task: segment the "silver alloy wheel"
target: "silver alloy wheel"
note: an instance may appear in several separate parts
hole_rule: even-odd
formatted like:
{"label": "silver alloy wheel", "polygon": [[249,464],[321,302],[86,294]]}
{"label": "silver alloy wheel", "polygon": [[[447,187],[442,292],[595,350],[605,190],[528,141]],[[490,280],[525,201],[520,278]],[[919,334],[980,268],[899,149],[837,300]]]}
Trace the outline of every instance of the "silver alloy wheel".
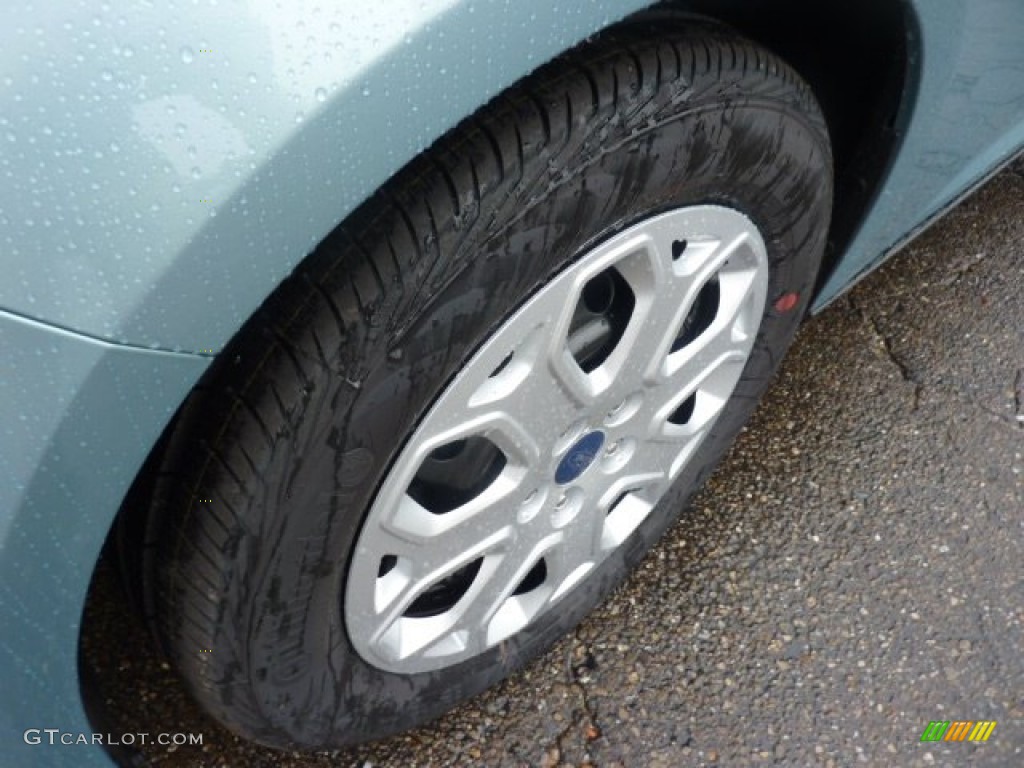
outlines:
{"label": "silver alloy wheel", "polygon": [[631,535],[678,476],[730,398],[753,347],[765,304],[769,273],[765,243],[752,221],[738,211],[718,206],[692,206],[650,217],[599,245],[547,283],[490,336],[435,402],[400,454],[370,507],[352,557],[343,608],[352,646],[370,665],[399,674],[423,673],[460,663],[501,642],[553,607]]}

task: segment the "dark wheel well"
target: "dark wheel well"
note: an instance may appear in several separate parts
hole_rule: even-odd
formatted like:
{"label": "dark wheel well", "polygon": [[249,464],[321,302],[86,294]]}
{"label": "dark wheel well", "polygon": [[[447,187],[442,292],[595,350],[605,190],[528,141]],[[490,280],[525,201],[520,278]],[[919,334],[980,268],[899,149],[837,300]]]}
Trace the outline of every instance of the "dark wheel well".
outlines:
{"label": "dark wheel well", "polygon": [[721,21],[779,55],[810,84],[825,115],[832,142],[835,178],[834,209],[825,257],[819,276],[819,288],[831,274],[877,195],[900,146],[919,77],[919,37],[916,17],[908,0],[859,0],[855,2],[823,2],[819,0],[668,0],[646,13],[694,13]]}

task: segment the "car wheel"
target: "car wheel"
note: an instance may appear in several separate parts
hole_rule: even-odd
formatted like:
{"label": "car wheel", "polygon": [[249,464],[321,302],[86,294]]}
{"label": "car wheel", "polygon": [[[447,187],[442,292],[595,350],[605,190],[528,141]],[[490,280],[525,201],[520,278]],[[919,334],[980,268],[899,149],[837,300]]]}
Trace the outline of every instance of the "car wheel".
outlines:
{"label": "car wheel", "polygon": [[325,748],[376,738],[428,721],[534,658],[575,625],[620,582],[677,516],[751,413],[790,341],[810,298],[829,222],[832,164],[825,125],[808,86],[773,55],[713,25],[692,22],[622,25],[545,66],[465,121],[396,176],[322,242],[233,338],[182,409],[169,440],[149,517],[145,558],[147,598],[157,634],[201,705],[227,726],[252,740],[279,747]]}

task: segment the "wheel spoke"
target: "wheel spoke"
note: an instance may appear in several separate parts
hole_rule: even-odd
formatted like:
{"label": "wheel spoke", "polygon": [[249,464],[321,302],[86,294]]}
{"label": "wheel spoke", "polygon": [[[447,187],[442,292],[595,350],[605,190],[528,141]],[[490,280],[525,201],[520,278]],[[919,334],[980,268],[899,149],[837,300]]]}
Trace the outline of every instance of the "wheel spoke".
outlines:
{"label": "wheel spoke", "polygon": [[737,378],[747,356],[744,350],[731,343],[731,328],[724,324],[719,328],[712,328],[700,342],[696,343],[672,356],[665,362],[663,378],[657,386],[651,390],[667,399],[691,393],[723,366],[730,367],[737,367]]}
{"label": "wheel spoke", "polygon": [[583,417],[596,398],[587,380],[571,360],[554,350],[552,357],[538,362],[521,386],[504,398],[491,404],[495,408],[500,408],[503,414],[516,414],[522,430],[534,438],[544,439],[544,447],[550,448],[552,439],[557,436],[552,434],[551,425],[566,419],[566,415],[577,414]]}
{"label": "wheel spoke", "polygon": [[600,536],[599,545],[602,552],[609,552],[620,545],[646,518],[655,503],[651,500],[660,496],[665,484],[666,476],[662,470],[640,472],[621,478],[608,489],[601,500],[600,508],[605,517],[600,522]]}
{"label": "wheel spoke", "polygon": [[695,429],[659,430],[647,440],[640,442],[629,466],[634,470],[620,479],[617,486],[619,493],[628,490],[643,489],[645,498],[659,495],[678,474],[707,433],[707,428]]}
{"label": "wheel spoke", "polygon": [[632,294],[634,303],[629,321],[614,350],[600,368],[590,374],[594,393],[631,386],[643,371],[642,365],[652,346],[648,333],[663,310],[662,291],[672,283],[671,276],[670,257],[659,244],[656,236],[646,233],[642,236],[634,237],[612,251],[615,257],[610,263],[628,286]]}
{"label": "wheel spoke", "polygon": [[[473,365],[457,377],[448,400],[450,407],[441,412],[431,413],[424,425],[424,430],[437,437],[424,446],[426,453],[438,444],[472,434],[486,434],[510,453],[519,455],[523,463],[536,464],[542,445],[538,442],[550,433],[551,422],[573,413],[582,413],[594,403],[593,385],[574,362],[559,339],[551,336],[555,320],[532,326],[522,343],[496,344],[497,350],[482,368]],[[480,376],[479,370],[488,370],[490,375]]]}
{"label": "wheel spoke", "polygon": [[[402,592],[411,598],[426,587],[493,550],[509,546],[515,535],[513,525],[514,515],[502,525],[498,525],[503,511],[507,513],[509,506],[499,504],[481,505],[452,524],[434,519],[446,517],[432,514],[407,496],[401,508],[389,522],[365,533],[360,545],[368,547],[379,553],[397,558],[400,564],[405,564],[408,589]],[[395,594],[388,604],[395,604]],[[376,612],[384,610],[378,605]]]}
{"label": "wheel spoke", "polygon": [[506,529],[515,519],[511,497],[523,484],[506,472],[488,490],[461,506],[444,514],[432,513],[406,494],[392,517],[382,520],[382,529],[413,546],[420,546],[435,552],[442,563],[457,557],[461,548],[472,548],[476,542]]}
{"label": "wheel spoke", "polygon": [[605,515],[592,500],[580,515],[562,530],[561,538],[552,550],[549,559],[549,577],[553,590],[551,600],[557,600],[569,590],[578,579],[582,577],[603,557],[600,546],[600,537]]}
{"label": "wheel spoke", "polygon": [[[702,395],[697,412],[688,420],[691,424],[690,432],[705,426],[725,404],[739,379],[753,344],[756,323],[763,305],[763,288],[759,289],[758,270],[741,266],[734,269],[721,269],[718,274],[720,286],[718,306],[709,327],[680,349],[667,355],[662,361],[651,390],[654,415],[648,434],[653,438],[662,432],[661,428],[674,410],[700,390]],[[721,263],[721,258],[715,258],[713,263]]]}
{"label": "wheel spoke", "polygon": [[493,558],[491,563],[485,562],[471,596],[467,600],[460,617],[460,625],[470,629],[479,652],[521,628],[520,621],[524,618],[521,611],[505,611],[506,615],[501,615],[517,587],[527,575],[537,560],[551,545],[553,536],[528,548],[524,547],[507,553],[503,556]]}
{"label": "wheel spoke", "polygon": [[[737,255],[748,251],[750,243],[748,234],[741,233],[729,240],[714,240],[689,244],[690,257],[684,256],[669,269],[665,287],[660,288],[650,302],[650,307],[643,319],[643,336],[650,341],[645,345],[636,345],[632,369],[643,372],[643,380],[649,384],[659,381],[666,375],[664,361],[673,354],[671,350],[676,342],[684,322],[693,311],[702,289],[713,279],[719,279],[721,300],[715,312],[714,325],[724,324],[743,307],[754,281],[754,271],[741,266],[735,269],[726,268],[727,263]],[[705,338],[700,346],[708,344]]]}

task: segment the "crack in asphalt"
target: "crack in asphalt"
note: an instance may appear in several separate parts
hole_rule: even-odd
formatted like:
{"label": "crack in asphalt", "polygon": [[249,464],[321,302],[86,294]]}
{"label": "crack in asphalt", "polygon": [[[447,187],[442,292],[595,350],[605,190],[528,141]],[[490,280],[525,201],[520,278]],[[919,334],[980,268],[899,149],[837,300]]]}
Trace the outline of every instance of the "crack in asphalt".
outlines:
{"label": "crack in asphalt", "polygon": [[[854,296],[850,295],[847,303],[857,314],[875,340],[875,345],[881,352],[883,356],[898,372],[901,380],[913,386],[911,412],[917,411],[923,390],[923,385],[909,364],[895,352],[892,340],[881,328],[877,320],[872,313],[864,308]],[[1024,369],[1016,369],[1012,388],[1013,406],[1013,416],[1009,417],[985,405],[966,393],[957,389],[953,390],[968,403],[996,419],[1001,424],[1024,429]],[[983,259],[983,253],[955,268],[954,282]],[[1024,168],[1022,168],[1022,178],[1024,178]]]}
{"label": "crack in asphalt", "polygon": [[[594,741],[603,734],[597,723],[596,714],[590,701],[585,684],[582,679],[581,671],[594,668],[594,657],[588,645],[580,636],[578,627],[572,634],[573,641],[566,653],[566,682],[569,689],[577,693],[578,701],[564,728],[555,737],[553,747],[546,751],[546,759],[554,761],[553,765],[558,765],[567,752],[567,740],[573,731],[581,727],[586,729],[583,735],[585,741]],[[579,646],[584,650],[583,661],[579,663],[574,663],[574,653]],[[590,764],[585,760],[583,765]]]}
{"label": "crack in asphalt", "polygon": [[918,409],[923,386],[911,368],[900,356],[895,353],[892,342],[888,335],[883,332],[873,314],[863,308],[853,295],[849,295],[848,302],[850,306],[859,316],[875,340],[875,346],[880,349],[884,356],[896,369],[900,376],[901,380],[913,386],[911,409],[912,413]]}

